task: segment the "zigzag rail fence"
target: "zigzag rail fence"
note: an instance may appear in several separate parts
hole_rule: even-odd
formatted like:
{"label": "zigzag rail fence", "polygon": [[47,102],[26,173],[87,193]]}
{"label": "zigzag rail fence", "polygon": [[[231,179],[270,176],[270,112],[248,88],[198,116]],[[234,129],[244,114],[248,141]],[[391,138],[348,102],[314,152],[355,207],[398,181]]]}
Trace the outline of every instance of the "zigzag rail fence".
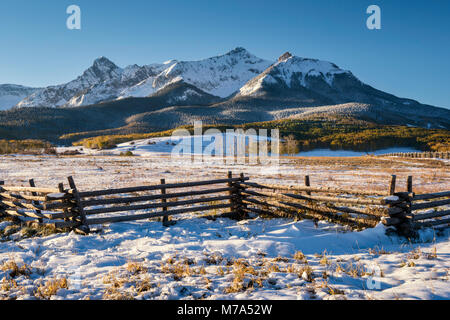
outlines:
{"label": "zigzag rail fence", "polygon": [[253,214],[277,217],[281,216],[305,219],[326,220],[358,228],[372,227],[381,222],[396,229],[401,234],[407,236],[414,235],[417,229],[425,227],[443,228],[450,226],[450,209],[450,191],[415,195],[413,191],[412,176],[408,176],[406,192],[396,192],[396,176],[393,175],[385,191],[359,190],[320,186],[311,186],[310,176],[305,176],[304,185],[292,185],[288,186],[253,183],[242,172],[239,177],[234,177],[230,171],[226,178],[192,182],[168,183],[162,178],[160,184],[89,191],[79,191],[72,177],[68,177],[68,189],[61,183],[55,188],[37,187],[33,179],[29,181],[30,186],[9,186],[0,181],[0,215],[14,216],[44,224],[50,224],[57,228],[69,228],[87,235],[92,225],[159,218],[165,226],[171,226],[170,216],[186,213],[207,213],[237,219],[243,219]]}

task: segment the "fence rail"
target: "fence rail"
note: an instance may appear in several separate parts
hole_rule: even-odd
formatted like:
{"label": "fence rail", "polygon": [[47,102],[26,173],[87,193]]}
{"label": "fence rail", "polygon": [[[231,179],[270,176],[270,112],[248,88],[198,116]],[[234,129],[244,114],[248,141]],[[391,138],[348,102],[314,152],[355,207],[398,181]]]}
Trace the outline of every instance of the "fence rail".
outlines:
{"label": "fence rail", "polygon": [[[226,215],[239,218],[240,210],[239,192],[237,182],[245,182],[249,178],[242,176],[233,178],[230,172],[226,178],[202,181],[175,183],[166,184],[164,179],[157,185],[130,187],[102,190],[82,191],[78,190],[72,177],[68,177],[69,188],[65,190],[63,184],[59,184],[57,188],[40,188],[35,186],[33,180],[28,187],[6,186],[0,181],[0,213],[23,218],[36,219],[42,223],[51,224],[59,228],[72,228],[83,233],[90,233],[90,225],[163,217],[164,225],[170,225],[169,216],[176,214],[199,212],[224,209],[232,209]],[[199,190],[186,190],[195,187],[206,187],[209,189]]]}
{"label": "fence rail", "polygon": [[[450,216],[450,191],[424,194],[415,194],[413,191],[413,177],[409,176],[407,180],[407,192],[398,193],[396,194],[402,202],[393,205],[393,207],[397,208],[397,211],[391,213],[389,218],[385,220],[385,224],[395,226],[398,231],[405,235],[413,235],[418,228],[429,227],[444,228],[449,227],[450,219],[442,219],[442,217]],[[426,209],[431,209],[424,212],[422,211]]]}
{"label": "fence rail", "polygon": [[439,159],[450,159],[450,152],[406,152],[402,153],[391,153],[380,155],[378,156],[383,157],[389,156],[393,157],[412,158],[418,158]]}
{"label": "fence rail", "polygon": [[311,186],[311,180],[309,176],[305,176],[304,185],[295,185],[287,186],[268,184],[261,184],[249,182],[239,183],[243,189],[242,194],[244,195],[243,202],[247,204],[246,211],[261,214],[267,214],[277,216],[289,216],[299,218],[304,218],[317,220],[326,218],[325,219],[342,224],[346,224],[358,227],[369,227],[374,226],[382,220],[380,218],[389,216],[389,210],[388,205],[399,202],[388,198],[391,187],[389,186],[385,192],[381,191],[372,191],[352,189],[344,189],[320,186]]}
{"label": "fence rail", "polygon": [[201,181],[174,183],[166,183],[165,179],[161,179],[160,184],[89,191],[79,191],[72,177],[68,177],[68,189],[61,183],[55,188],[36,187],[34,180],[29,181],[30,186],[9,186],[0,181],[0,214],[36,220],[40,223],[51,224],[58,228],[70,228],[85,234],[89,233],[92,225],[156,218],[162,218],[162,222],[166,227],[172,224],[170,217],[176,214],[201,212],[241,219],[253,214],[262,215],[295,217],[317,221],[322,219],[359,228],[373,227],[381,221],[386,225],[394,227],[401,235],[412,236],[418,228],[429,227],[447,227],[450,223],[450,191],[414,195],[412,175],[407,180],[407,190],[403,192],[396,192],[396,175],[387,181],[385,191],[376,191],[330,187],[312,185],[309,175],[304,177],[304,185],[279,185],[250,182],[248,177],[241,173],[239,177],[234,177],[230,171],[226,178]]}

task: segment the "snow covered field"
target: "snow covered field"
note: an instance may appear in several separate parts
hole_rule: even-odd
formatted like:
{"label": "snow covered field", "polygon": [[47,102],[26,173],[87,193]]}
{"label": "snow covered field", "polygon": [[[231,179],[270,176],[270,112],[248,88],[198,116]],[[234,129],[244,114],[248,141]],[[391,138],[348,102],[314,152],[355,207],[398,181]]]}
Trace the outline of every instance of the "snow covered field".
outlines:
{"label": "snow covered field", "polygon": [[[436,232],[431,229],[422,231],[418,240],[410,241],[387,233],[383,225],[360,232],[353,232],[342,226],[320,221],[317,226],[309,220],[274,219],[270,220],[259,218],[238,222],[223,218],[212,220],[192,214],[175,216],[176,224],[166,229],[160,222],[147,220],[99,226],[99,232],[88,236],[66,233],[27,237],[22,229],[15,230],[9,221],[0,219],[0,298],[25,299],[45,298],[58,299],[115,299],[124,298],[147,299],[443,299],[450,299],[450,231]],[[72,174],[80,189],[85,190],[124,185],[128,186],[157,183],[164,177],[167,183],[225,177],[228,170],[238,173],[244,172],[254,181],[291,184],[303,183],[303,176],[309,173],[313,185],[331,185],[382,190],[388,187],[390,174],[398,174],[399,190],[404,190],[407,175],[413,175],[415,189],[426,191],[449,190],[450,182],[449,162],[433,160],[373,158],[283,158],[278,168],[249,165],[226,165],[214,163],[194,164],[183,158],[175,159],[162,155],[148,154],[138,157],[87,155],[68,157],[36,156],[4,156],[0,158],[0,180],[25,185],[30,178],[35,178],[37,186],[54,186]]]}

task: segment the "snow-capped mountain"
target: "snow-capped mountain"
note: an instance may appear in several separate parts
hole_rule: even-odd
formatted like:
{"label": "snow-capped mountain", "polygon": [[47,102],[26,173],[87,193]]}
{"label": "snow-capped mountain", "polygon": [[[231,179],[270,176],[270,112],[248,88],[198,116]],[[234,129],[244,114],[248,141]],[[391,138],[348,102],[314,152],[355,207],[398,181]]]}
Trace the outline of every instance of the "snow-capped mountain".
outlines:
{"label": "snow-capped mountain", "polygon": [[258,58],[242,48],[237,48],[223,55],[199,61],[184,61],[170,60],[164,63],[140,66],[136,65],[120,68],[104,57],[95,60],[92,66],[76,79],[68,83],[38,90],[18,103],[17,107],[7,112],[0,112],[0,133],[8,138],[21,139],[45,139],[58,142],[62,135],[79,132],[83,137],[110,134],[123,134],[162,131],[191,124],[197,119],[209,124],[241,124],[284,119],[345,118],[368,121],[379,124],[412,126],[450,129],[450,110],[419,103],[413,100],[401,98],[374,88],[362,82],[351,73],[330,62],[298,57],[285,53],[277,61],[271,62]]}
{"label": "snow-capped mountain", "polygon": [[25,86],[10,84],[0,84],[0,110],[5,110],[9,109],[15,105],[28,96],[42,89],[38,88],[26,87]]}
{"label": "snow-capped mountain", "polygon": [[167,67],[165,70],[155,77],[151,77],[145,81],[131,88],[123,93],[122,97],[150,95],[172,82],[181,81],[191,84],[204,91],[212,95],[224,98],[238,91],[245,83],[259,74],[271,65],[273,62],[261,59],[255,56],[242,47],[239,47],[226,54],[198,61],[170,61],[166,63]]}
{"label": "snow-capped mountain", "polygon": [[362,103],[377,106],[389,107],[393,109],[397,106],[413,106],[418,107],[423,106],[418,102],[411,99],[400,98],[372,87],[363,83],[348,70],[343,70],[333,63],[325,61],[294,56],[287,52],[281,56],[278,60],[259,75],[242,86],[236,96],[237,99],[255,99],[269,101],[263,104],[291,106],[308,106],[333,105],[349,103]]}
{"label": "snow-capped mountain", "polygon": [[243,48],[237,48],[223,55],[198,61],[184,61],[170,60],[162,64],[155,64],[142,66],[134,65],[122,69],[106,58],[102,57],[94,61],[94,64],[76,79],[66,84],[48,87],[27,97],[18,103],[16,107],[70,107],[88,105],[110,100],[121,99],[129,97],[144,97],[153,95],[170,84],[181,81],[194,86],[208,94],[224,98],[236,92],[248,81],[262,72],[273,63],[256,57]]}
{"label": "snow-capped mountain", "polygon": [[105,57],[100,57],[94,61],[93,65],[89,68],[80,76],[76,79],[68,83],[60,85],[48,87],[31,95],[17,104],[17,107],[44,107],[77,106],[93,104],[103,101],[116,99],[119,92],[155,74],[160,65],[152,65],[140,67],[136,65],[129,66],[123,69],[117,66]]}
{"label": "snow-capped mountain", "polygon": [[[64,113],[68,121],[81,114],[81,109],[90,114],[74,124],[78,131],[109,129],[112,123],[126,126],[145,127],[149,130],[169,129],[176,125],[189,124],[191,120],[201,118],[210,123],[242,123],[278,119],[282,117],[297,117],[307,113],[337,113],[387,124],[404,124],[437,128],[450,128],[449,110],[422,104],[414,100],[401,98],[366,85],[347,70],[342,69],[333,63],[319,60],[299,57],[286,53],[274,62],[260,59],[243,48],[239,47],[226,54],[198,61],[184,61],[170,60],[166,62],[141,66],[135,65],[120,68],[105,57],[97,58],[91,67],[75,80],[65,84],[38,89],[18,87],[5,89],[0,86],[0,103],[2,90],[10,93],[2,95],[10,100],[8,106],[26,96],[17,105],[17,118],[30,117],[28,110],[20,113],[20,107],[72,107],[68,109],[45,110],[59,120]],[[72,109],[93,104],[92,108]],[[12,114],[2,115],[11,121]],[[91,124],[86,123],[86,118],[93,119]],[[38,115],[44,111],[37,110]]]}
{"label": "snow-capped mountain", "polygon": [[341,69],[333,63],[312,59],[296,57],[287,52],[280,57],[277,62],[272,65],[259,75],[248,82],[240,89],[239,94],[242,96],[256,96],[263,95],[267,90],[276,86],[290,89],[301,88],[314,88],[320,85],[321,89],[326,89],[331,90],[334,86],[335,75],[345,74],[352,76],[350,72]]}

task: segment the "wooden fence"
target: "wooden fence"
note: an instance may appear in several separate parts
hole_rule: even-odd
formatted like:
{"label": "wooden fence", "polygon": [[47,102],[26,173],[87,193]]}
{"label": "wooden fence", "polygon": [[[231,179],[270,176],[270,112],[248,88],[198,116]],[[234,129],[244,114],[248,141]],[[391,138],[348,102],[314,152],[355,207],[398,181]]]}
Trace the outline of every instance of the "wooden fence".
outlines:
{"label": "wooden fence", "polygon": [[62,183],[54,188],[50,188],[36,187],[33,178],[29,182],[30,186],[6,186],[3,181],[0,181],[0,214],[4,214],[12,216],[36,219],[42,223],[54,222],[57,227],[74,226],[79,219],[79,214],[73,208],[73,193],[69,190],[64,188]]}
{"label": "wooden fence", "polygon": [[390,218],[386,220],[386,224],[395,226],[402,234],[410,234],[414,232],[414,230],[425,227],[444,228],[449,226],[450,222],[450,206],[450,191],[424,194],[414,194],[413,189],[412,176],[409,176],[407,183],[407,192],[399,193],[398,195],[402,201],[404,202],[396,205],[398,212],[391,214]]}
{"label": "wooden fence", "polygon": [[413,158],[418,158],[439,159],[450,159],[450,152],[406,152],[404,153],[391,153],[387,154],[379,155],[379,157],[384,157],[388,156],[392,157]]}
{"label": "wooden fence", "polygon": [[246,206],[244,211],[262,214],[280,216],[278,215],[318,220],[325,219],[338,223],[346,224],[358,227],[372,227],[382,220],[383,217],[388,217],[393,209],[388,206],[399,201],[387,198],[390,194],[391,186],[384,192],[379,192],[360,189],[361,190],[324,187],[317,187],[311,186],[310,176],[305,176],[304,185],[288,186],[261,184],[246,182],[240,184],[243,188],[242,194],[244,195],[243,202]]}
{"label": "wooden fence", "polygon": [[[176,214],[195,212],[201,212],[224,209],[230,209],[226,215],[239,218],[240,210],[239,193],[237,182],[244,182],[249,179],[242,175],[234,179],[230,172],[226,178],[221,179],[191,182],[168,184],[162,178],[159,185],[142,186],[113,189],[88,191],[83,192],[78,190],[72,177],[68,177],[69,189],[64,189],[63,184],[59,184],[58,188],[37,188],[30,179],[30,187],[14,187],[6,186],[0,181],[0,213],[26,218],[37,219],[40,223],[51,224],[58,228],[72,228],[83,233],[89,233],[91,225],[138,220],[161,217],[164,225],[170,225],[169,217]],[[199,190],[186,190],[193,187],[204,187]],[[202,204],[196,207],[192,205]],[[214,185],[223,185],[218,187]]]}
{"label": "wooden fence", "polygon": [[303,218],[317,221],[322,219],[359,228],[373,227],[381,221],[386,225],[393,227],[405,236],[412,236],[417,228],[426,227],[441,227],[450,225],[450,219],[442,219],[450,214],[449,209],[422,212],[423,210],[442,207],[450,204],[450,191],[417,195],[413,193],[412,177],[408,177],[407,190],[403,192],[396,192],[396,175],[392,176],[384,191],[373,191],[362,188],[346,189],[311,185],[310,176],[305,176],[303,185],[286,186],[254,183],[242,174],[235,178],[230,171],[226,178],[192,182],[168,183],[162,178],[159,184],[153,185],[89,191],[79,191],[72,177],[68,178],[68,189],[61,183],[55,188],[38,188],[31,179],[28,186],[8,186],[0,181],[0,213],[30,219],[37,219],[40,223],[51,224],[58,228],[70,228],[83,233],[89,233],[92,225],[147,219],[160,217],[165,226],[171,225],[170,216],[185,213],[194,213],[198,212],[226,216],[238,219],[244,218],[251,214]]}

